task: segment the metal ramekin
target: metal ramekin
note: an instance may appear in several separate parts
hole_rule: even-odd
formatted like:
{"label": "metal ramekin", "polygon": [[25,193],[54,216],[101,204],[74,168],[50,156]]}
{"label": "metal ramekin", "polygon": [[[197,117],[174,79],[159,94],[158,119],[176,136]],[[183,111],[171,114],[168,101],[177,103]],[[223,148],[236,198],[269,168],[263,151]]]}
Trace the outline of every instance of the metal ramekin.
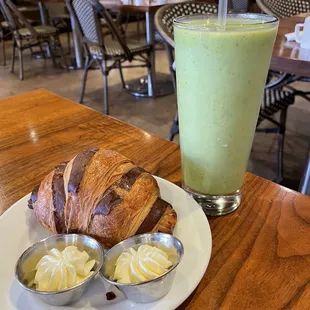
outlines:
{"label": "metal ramekin", "polygon": [[[47,304],[58,306],[65,305],[77,301],[81,297],[91,281],[95,278],[102,266],[103,262],[103,251],[100,244],[94,239],[85,235],[75,234],[62,234],[49,237],[38,242],[29,248],[21,255],[16,264],[15,271],[15,276],[20,285],[29,292],[36,295]],[[48,292],[37,290],[28,286],[29,282],[34,279],[35,273],[35,267],[38,262],[47,252],[53,248],[56,248],[61,251],[66,247],[72,245],[76,246],[81,251],[85,250],[89,255],[91,259],[95,259],[96,263],[93,269],[94,273],[83,282],[71,288],[65,290]]]}
{"label": "metal ramekin", "polygon": [[[176,268],[180,262],[184,253],[182,242],[172,235],[161,233],[150,233],[148,234],[144,234],[131,237],[119,243],[113,247],[105,254],[103,262],[102,275],[107,282],[116,286],[125,294],[128,299],[137,303],[143,303],[152,302],[161,298],[169,292],[172,286],[175,274]],[[131,247],[137,248],[138,245],[149,244],[162,249],[169,255],[169,259],[175,264],[165,273],[151,280],[137,283],[129,284],[119,283],[111,280],[115,269],[115,263],[120,254]]]}

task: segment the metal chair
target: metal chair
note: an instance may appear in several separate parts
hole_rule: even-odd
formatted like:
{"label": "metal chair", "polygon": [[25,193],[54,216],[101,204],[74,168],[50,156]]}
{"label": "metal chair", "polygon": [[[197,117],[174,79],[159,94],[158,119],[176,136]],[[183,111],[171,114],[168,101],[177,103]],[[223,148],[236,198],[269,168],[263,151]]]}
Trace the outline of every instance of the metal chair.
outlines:
{"label": "metal chair", "polygon": [[71,30],[72,32],[71,25],[70,16],[67,10],[66,6],[64,2],[58,3],[48,3],[40,2],[41,6],[40,10],[45,13],[44,14],[44,25],[51,25],[55,27],[58,31],[60,33],[66,33],[67,39],[67,47],[68,49],[66,53],[70,56],[71,50]]}
{"label": "metal chair", "polygon": [[[77,20],[78,30],[81,35],[84,47],[87,54],[85,63],[80,100],[82,104],[84,95],[88,71],[91,65],[95,62],[100,68],[103,77],[104,105],[104,113],[109,115],[108,96],[108,74],[113,69],[119,69],[120,76],[123,88],[125,88],[125,83],[122,71],[122,68],[139,67],[151,67],[150,61],[148,60],[152,47],[149,45],[138,43],[127,43],[121,35],[107,10],[96,0],[65,0],[70,14]],[[103,36],[102,30],[100,24],[100,18],[104,18],[111,33],[116,40],[109,40]],[[134,60],[142,63],[138,65],[123,66],[122,64],[126,61],[132,62]],[[108,60],[113,63],[108,65]],[[154,88],[152,80],[152,87]]]}
{"label": "metal chair", "polygon": [[9,27],[6,21],[1,21],[0,19],[0,42],[2,46],[1,51],[2,49],[3,66],[7,65],[6,64],[6,57],[5,40],[5,32]]}
{"label": "metal chair", "polygon": [[47,44],[49,50],[51,55],[54,66],[56,67],[56,63],[52,47],[53,45],[58,48],[59,48],[64,62],[66,64],[64,56],[62,47],[58,36],[57,29],[51,26],[32,26],[29,22],[17,8],[11,0],[0,0],[0,3],[5,16],[7,22],[13,34],[13,50],[11,72],[14,73],[15,57],[15,50],[17,47],[19,58],[20,64],[19,77],[22,81],[24,76],[23,67],[23,51],[27,49],[33,50],[31,49],[37,45],[40,49],[43,56],[42,44]]}
{"label": "metal chair", "polygon": [[273,15],[278,17],[279,18],[283,18],[288,17],[302,13],[310,12],[310,1],[308,0],[256,0],[257,4],[260,8],[261,10],[267,14]]}
{"label": "metal chair", "polygon": [[[256,131],[259,132],[272,133],[276,133],[278,137],[277,166],[277,176],[274,182],[280,182],[283,178],[283,152],[285,131],[287,108],[294,103],[296,93],[284,91],[280,88],[271,88],[272,84],[265,89],[264,99],[261,105]],[[155,16],[155,24],[158,31],[166,43],[165,45],[168,57],[170,70],[174,85],[176,91],[176,82],[174,66],[174,55],[173,50],[174,46],[173,27],[173,21],[176,17],[184,15],[189,15],[205,13],[217,13],[217,6],[204,3],[197,3],[189,2],[187,3],[183,3],[168,5],[163,7],[158,10]],[[179,132],[178,121],[178,116],[177,113],[173,121],[169,135],[169,140],[172,141]],[[257,128],[263,120],[268,120],[275,126],[272,128]],[[275,116],[279,111],[280,115],[280,120],[278,121]]]}

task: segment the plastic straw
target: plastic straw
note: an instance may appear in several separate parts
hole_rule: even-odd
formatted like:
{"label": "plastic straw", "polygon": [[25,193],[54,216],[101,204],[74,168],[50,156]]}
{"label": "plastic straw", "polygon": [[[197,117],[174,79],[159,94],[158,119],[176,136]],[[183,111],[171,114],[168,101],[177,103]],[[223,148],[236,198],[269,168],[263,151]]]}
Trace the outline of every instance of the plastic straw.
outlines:
{"label": "plastic straw", "polygon": [[217,24],[220,26],[224,26],[226,25],[227,11],[228,4],[228,0],[219,0],[218,13],[218,20]]}

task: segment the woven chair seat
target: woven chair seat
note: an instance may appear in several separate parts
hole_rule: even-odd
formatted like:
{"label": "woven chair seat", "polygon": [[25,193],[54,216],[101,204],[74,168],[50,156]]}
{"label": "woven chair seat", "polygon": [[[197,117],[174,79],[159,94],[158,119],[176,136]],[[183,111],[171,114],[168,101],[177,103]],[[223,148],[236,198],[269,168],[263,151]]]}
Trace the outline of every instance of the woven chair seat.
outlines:
{"label": "woven chair seat", "polygon": [[10,27],[9,26],[7,22],[6,21],[2,21],[0,24],[1,28],[5,29]]}
{"label": "woven chair seat", "polygon": [[[104,18],[100,18],[100,24],[103,26],[107,26],[107,22]],[[114,18],[111,19],[115,22],[116,22],[116,19]]]}
{"label": "woven chair seat", "polygon": [[53,20],[70,20],[70,15],[65,13],[63,14],[52,15],[51,18]]}
{"label": "woven chair seat", "polygon": [[[117,41],[105,41],[105,52],[106,56],[117,57],[124,56],[123,50],[122,49],[120,45]],[[148,45],[143,45],[142,46],[140,42],[132,42],[127,44],[132,54],[139,54],[144,52],[148,52],[150,50],[150,46]],[[94,46],[90,46],[90,52],[95,59],[103,59],[103,57],[100,46],[95,45]]]}
{"label": "woven chair seat", "polygon": [[290,104],[291,106],[294,102],[294,95],[293,93],[277,89],[266,89],[264,95],[264,99],[261,105],[258,121],[257,125],[267,117],[271,117],[279,111],[287,109]]}
{"label": "woven chair seat", "polygon": [[[52,35],[56,34],[57,30],[56,28],[51,26],[41,25],[42,26],[37,26],[33,27],[40,37],[48,37]],[[32,35],[31,31],[27,28],[22,28],[18,30],[21,37],[24,38],[28,38],[32,37]]]}

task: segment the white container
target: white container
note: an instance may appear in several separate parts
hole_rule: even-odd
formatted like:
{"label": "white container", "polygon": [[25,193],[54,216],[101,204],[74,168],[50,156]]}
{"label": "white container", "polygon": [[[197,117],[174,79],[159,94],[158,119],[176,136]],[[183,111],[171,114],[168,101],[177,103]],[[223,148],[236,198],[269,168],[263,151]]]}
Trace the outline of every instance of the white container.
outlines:
{"label": "white container", "polygon": [[[300,43],[300,46],[305,49],[310,49],[310,17],[307,17],[304,22],[303,24],[296,24],[295,29],[295,41],[298,43]],[[303,28],[303,32],[299,31],[302,29],[300,28]]]}

